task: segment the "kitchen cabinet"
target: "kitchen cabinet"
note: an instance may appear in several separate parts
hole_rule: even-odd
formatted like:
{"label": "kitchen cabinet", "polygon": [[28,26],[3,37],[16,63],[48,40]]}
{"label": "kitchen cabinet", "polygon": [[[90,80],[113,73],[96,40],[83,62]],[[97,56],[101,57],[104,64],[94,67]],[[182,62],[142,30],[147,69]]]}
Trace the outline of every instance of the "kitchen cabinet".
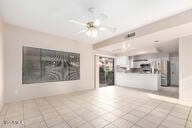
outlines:
{"label": "kitchen cabinet", "polygon": [[121,57],[116,57],[115,59],[116,65],[129,65],[129,57],[127,56],[119,56]]}
{"label": "kitchen cabinet", "polygon": [[135,68],[141,68],[141,66],[139,66],[143,63],[139,62],[133,62],[134,69]]}

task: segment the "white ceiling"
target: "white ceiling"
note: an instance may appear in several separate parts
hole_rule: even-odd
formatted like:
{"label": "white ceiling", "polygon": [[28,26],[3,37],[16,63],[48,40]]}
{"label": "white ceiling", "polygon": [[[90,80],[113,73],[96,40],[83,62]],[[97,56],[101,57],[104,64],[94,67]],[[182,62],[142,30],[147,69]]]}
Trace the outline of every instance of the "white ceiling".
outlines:
{"label": "white ceiling", "polygon": [[[150,23],[158,20],[175,14],[192,8],[192,0],[0,0],[0,8],[1,14],[6,22],[40,31],[62,36],[70,38],[76,40],[89,43],[96,43],[122,33]],[[71,19],[78,20],[83,22],[87,22],[93,18],[88,12],[87,9],[92,6],[96,8],[96,13],[104,13],[109,17],[103,23],[103,25],[109,25],[117,28],[117,32],[104,32],[100,33],[98,37],[94,39],[90,38],[83,34],[76,34],[83,28],[81,26],[75,25],[68,22]]]}
{"label": "white ceiling", "polygon": [[175,39],[168,41],[164,43],[162,43],[158,45],[158,50],[159,48],[160,52],[167,53],[178,53],[179,51],[179,39]]}

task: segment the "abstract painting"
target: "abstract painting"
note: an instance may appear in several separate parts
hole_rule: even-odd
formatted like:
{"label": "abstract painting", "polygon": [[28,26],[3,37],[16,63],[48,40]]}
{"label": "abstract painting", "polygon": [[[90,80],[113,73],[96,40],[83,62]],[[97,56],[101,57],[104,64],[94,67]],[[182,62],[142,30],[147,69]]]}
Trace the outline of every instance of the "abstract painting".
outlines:
{"label": "abstract painting", "polygon": [[66,81],[73,80],[79,80],[80,78],[80,54],[76,53],[65,52],[52,50],[36,48],[28,47],[23,47],[23,67],[22,80],[23,84],[39,83],[46,82]]}

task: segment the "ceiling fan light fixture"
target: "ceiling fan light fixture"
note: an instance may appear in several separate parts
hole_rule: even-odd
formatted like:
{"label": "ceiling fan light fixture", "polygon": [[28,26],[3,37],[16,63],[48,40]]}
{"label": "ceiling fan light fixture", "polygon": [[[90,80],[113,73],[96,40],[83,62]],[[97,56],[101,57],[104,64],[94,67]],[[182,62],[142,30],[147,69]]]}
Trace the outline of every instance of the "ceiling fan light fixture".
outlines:
{"label": "ceiling fan light fixture", "polygon": [[86,33],[86,35],[90,37],[91,35],[91,31],[89,29]]}
{"label": "ceiling fan light fixture", "polygon": [[92,29],[92,36],[93,38],[97,37],[98,33],[98,31],[94,29],[93,31]]}
{"label": "ceiling fan light fixture", "polygon": [[99,32],[95,29],[89,29],[91,30],[87,30],[86,35],[93,38],[97,37],[98,33]]}
{"label": "ceiling fan light fixture", "polygon": [[123,42],[121,50],[123,51],[121,52],[125,52],[129,50],[132,50],[131,45],[126,43],[127,42]]}

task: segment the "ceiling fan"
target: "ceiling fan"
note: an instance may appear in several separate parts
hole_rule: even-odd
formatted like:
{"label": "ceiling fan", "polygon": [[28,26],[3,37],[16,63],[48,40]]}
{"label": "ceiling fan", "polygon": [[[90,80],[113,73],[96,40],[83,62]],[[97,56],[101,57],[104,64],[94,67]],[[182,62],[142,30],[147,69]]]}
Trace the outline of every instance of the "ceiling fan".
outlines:
{"label": "ceiling fan", "polygon": [[[85,23],[80,22],[76,20],[69,20],[69,22],[75,24],[80,25],[84,27],[85,28],[77,33],[81,34],[79,33],[84,33],[88,36],[94,38],[98,36],[99,31],[108,31],[115,32],[116,30],[116,28],[109,26],[102,26],[101,24],[102,20],[104,20],[108,17],[105,14],[101,13],[100,13],[98,18],[94,19],[96,20],[91,20]],[[95,8],[93,7],[89,8],[88,10],[92,15],[95,11],[94,12]]]}

